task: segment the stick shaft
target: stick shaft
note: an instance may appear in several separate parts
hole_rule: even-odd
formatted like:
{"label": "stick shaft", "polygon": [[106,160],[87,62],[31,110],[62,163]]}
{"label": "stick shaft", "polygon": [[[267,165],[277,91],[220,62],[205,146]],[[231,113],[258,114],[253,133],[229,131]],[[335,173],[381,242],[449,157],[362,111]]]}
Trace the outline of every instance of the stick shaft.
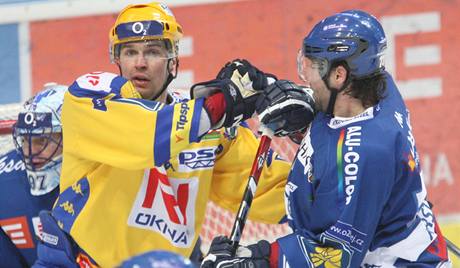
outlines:
{"label": "stick shaft", "polygon": [[256,192],[257,186],[266,158],[267,153],[270,147],[271,139],[272,141],[273,132],[267,128],[261,127],[262,132],[262,136],[259,145],[251,170],[248,182],[234,222],[230,238],[232,242],[232,253],[234,257],[238,246],[241,239],[243,229],[245,225],[251,204]]}
{"label": "stick shaft", "polygon": [[444,236],[444,241],[445,239],[448,250],[452,253],[457,257],[460,258],[460,250],[454,243],[449,240]]}

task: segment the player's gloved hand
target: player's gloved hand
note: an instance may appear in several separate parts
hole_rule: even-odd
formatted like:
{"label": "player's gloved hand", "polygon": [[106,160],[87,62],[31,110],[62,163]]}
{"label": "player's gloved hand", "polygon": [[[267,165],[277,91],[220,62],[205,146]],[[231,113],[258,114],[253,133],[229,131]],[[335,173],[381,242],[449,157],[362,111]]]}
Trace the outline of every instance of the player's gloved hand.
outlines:
{"label": "player's gloved hand", "polygon": [[251,117],[255,112],[255,105],[259,92],[255,91],[251,86],[246,87],[240,80],[235,80],[235,82],[229,79],[216,79],[209,81],[196,84],[191,87],[191,98],[207,97],[204,106],[211,120],[211,128],[216,129],[223,127],[230,127],[235,126],[239,123]]}
{"label": "player's gloved hand", "polygon": [[316,114],[315,107],[315,102],[313,96],[313,91],[309,88],[299,86],[292,82],[287,80],[279,80],[268,86],[257,99],[256,108],[260,122],[272,130],[277,137],[284,136],[304,131],[311,122]]}
{"label": "player's gloved hand", "polygon": [[232,257],[231,252],[231,243],[230,239],[224,236],[220,236],[213,239],[208,254],[204,259],[201,266],[203,268],[228,268],[232,267],[241,268],[255,268],[270,267],[269,261],[271,248],[270,244],[267,240],[262,240],[255,244],[247,246],[248,247],[239,246],[237,250],[236,255]]}
{"label": "player's gloved hand", "polygon": [[42,226],[42,237],[37,247],[37,259],[32,268],[57,267],[68,267],[75,268],[80,267],[77,262],[76,259],[77,246],[59,226],[56,220],[49,211],[41,211],[39,214]]}
{"label": "player's gloved hand", "polygon": [[270,84],[278,79],[272,74],[262,72],[248,61],[244,59],[236,59],[232,61],[227,63],[219,72],[216,78],[221,80],[228,79],[232,80],[237,85],[239,80],[247,89],[251,88],[256,91],[260,91],[266,88]]}

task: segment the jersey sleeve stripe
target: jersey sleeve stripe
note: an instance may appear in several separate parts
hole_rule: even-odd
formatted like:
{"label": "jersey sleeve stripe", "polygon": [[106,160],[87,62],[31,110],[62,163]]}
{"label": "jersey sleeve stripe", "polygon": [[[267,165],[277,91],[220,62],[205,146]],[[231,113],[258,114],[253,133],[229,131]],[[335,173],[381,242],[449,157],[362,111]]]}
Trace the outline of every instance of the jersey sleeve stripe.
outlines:
{"label": "jersey sleeve stripe", "polygon": [[111,89],[110,92],[115,94],[119,96],[120,94],[121,96],[121,88],[122,88],[124,84],[126,84],[128,80],[125,78],[121,76],[117,76],[111,81],[110,86]]}
{"label": "jersey sleeve stripe", "polygon": [[70,85],[68,90],[73,96],[81,98],[103,98],[111,94],[110,92],[102,91],[103,90],[100,91],[90,90],[83,88],[80,87],[77,82],[75,82],[71,85]]}
{"label": "jersey sleeve stripe", "polygon": [[200,98],[196,100],[194,106],[194,110],[192,119],[191,132],[190,130],[189,142],[197,142],[199,137],[198,136],[199,127],[202,109],[204,103],[204,99],[202,98]]}
{"label": "jersey sleeve stripe", "polygon": [[174,110],[174,106],[166,106],[158,112],[156,123],[154,139],[154,166],[160,166],[166,162],[170,157],[171,153],[170,148],[171,140],[170,140],[172,125]]}

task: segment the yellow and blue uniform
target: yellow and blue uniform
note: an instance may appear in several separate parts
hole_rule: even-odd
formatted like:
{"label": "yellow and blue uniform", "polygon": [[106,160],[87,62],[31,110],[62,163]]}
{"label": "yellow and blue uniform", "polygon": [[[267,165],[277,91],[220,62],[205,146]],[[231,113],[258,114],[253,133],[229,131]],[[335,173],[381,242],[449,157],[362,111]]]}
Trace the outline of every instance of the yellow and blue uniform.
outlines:
{"label": "yellow and blue uniform", "polygon": [[[188,257],[198,237],[204,218],[206,203],[210,199],[222,207],[236,211],[241,200],[258,144],[257,140],[248,127],[240,127],[200,133],[200,120],[207,116],[203,110],[203,99],[185,101],[176,98],[172,104],[166,105],[153,101],[143,100],[130,81],[114,74],[95,72],[80,77],[70,87],[65,96],[62,114],[64,147],[60,186],[61,192],[52,213],[61,228],[101,267],[112,267],[129,257],[144,252],[157,249],[172,251]],[[284,216],[284,188],[290,164],[272,155],[262,173],[258,189],[249,217],[254,220],[270,223],[279,223]]]}

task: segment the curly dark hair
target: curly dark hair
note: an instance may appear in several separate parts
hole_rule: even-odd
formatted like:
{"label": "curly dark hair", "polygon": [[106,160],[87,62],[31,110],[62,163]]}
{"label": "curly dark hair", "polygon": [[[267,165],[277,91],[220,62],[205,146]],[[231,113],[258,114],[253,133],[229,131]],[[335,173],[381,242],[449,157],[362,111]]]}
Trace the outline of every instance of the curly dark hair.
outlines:
{"label": "curly dark hair", "polygon": [[331,69],[335,68],[341,64],[347,70],[349,77],[348,77],[350,85],[347,89],[343,92],[357,99],[361,100],[363,107],[367,108],[375,105],[386,96],[386,74],[382,72],[375,73],[368,75],[364,77],[356,78],[351,74],[350,69],[345,61],[337,62],[331,67]]}
{"label": "curly dark hair", "polygon": [[385,98],[386,88],[386,81],[384,72],[361,78],[357,78],[351,77],[351,82],[350,87],[344,93],[361,100],[363,107],[367,108],[376,105],[381,99]]}

